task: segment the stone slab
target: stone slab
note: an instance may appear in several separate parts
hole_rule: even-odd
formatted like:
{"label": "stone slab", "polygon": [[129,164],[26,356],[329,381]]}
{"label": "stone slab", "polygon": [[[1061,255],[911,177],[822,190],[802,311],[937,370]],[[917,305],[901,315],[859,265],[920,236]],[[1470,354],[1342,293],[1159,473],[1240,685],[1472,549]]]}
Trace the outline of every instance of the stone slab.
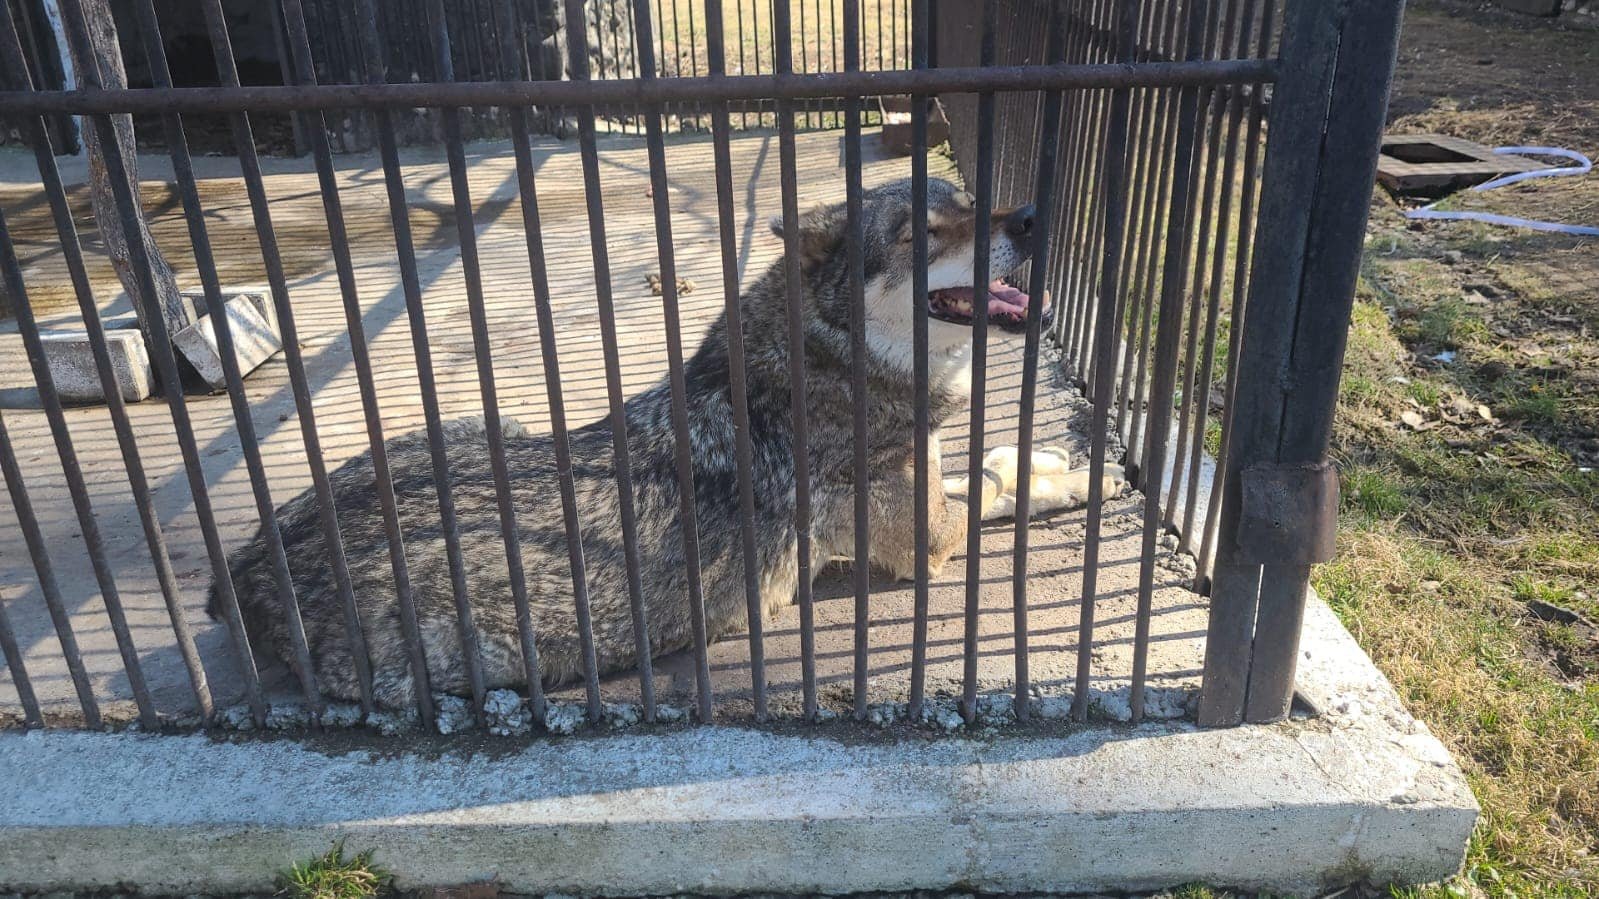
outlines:
{"label": "stone slab", "polygon": [[1153,890],[1193,882],[1280,894],[1313,895],[1356,882],[1411,884],[1439,880],[1457,871],[1478,810],[1461,773],[1437,739],[1406,713],[1392,689],[1322,602],[1311,600],[1300,675],[1330,708],[1323,718],[1209,731],[1171,722],[1043,732],[1006,730],[981,740],[864,733],[852,723],[800,733],[714,726],[589,737],[506,740],[469,751],[420,752],[401,741],[240,741],[51,731],[0,734],[0,891],[111,890],[175,894],[267,892],[278,872],[344,838],[352,850],[372,849],[403,890],[493,880],[509,892],[602,895],[694,893],[828,893],[959,888],[989,892],[1088,892]]}
{"label": "stone slab", "polygon": [[[263,316],[254,297],[246,294],[237,294],[226,301],[225,307],[234,348],[241,375],[247,375],[282,349],[282,343],[275,325]],[[174,344],[201,377],[214,389],[224,389],[227,382],[211,316],[205,316],[173,335]]]}
{"label": "stone slab", "polygon": [[[106,398],[86,331],[45,331],[40,334],[46,360],[58,393],[63,401],[75,403],[104,403]],[[136,329],[110,329],[105,332],[108,353],[120,394],[125,402],[139,402],[153,394],[155,381],[149,357],[140,332]]]}

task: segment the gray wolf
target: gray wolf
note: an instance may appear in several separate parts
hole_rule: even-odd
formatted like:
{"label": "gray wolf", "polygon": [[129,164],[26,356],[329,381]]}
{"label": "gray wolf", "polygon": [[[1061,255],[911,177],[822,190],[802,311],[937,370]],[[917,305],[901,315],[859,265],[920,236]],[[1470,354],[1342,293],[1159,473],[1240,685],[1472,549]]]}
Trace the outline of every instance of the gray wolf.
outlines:
{"label": "gray wolf", "polygon": [[[797,585],[794,464],[787,334],[786,266],[798,265],[803,292],[813,570],[854,551],[850,306],[845,209],[839,204],[809,210],[797,220],[798,259],[780,258],[741,295],[761,606],[767,616],[793,601]],[[906,180],[871,189],[863,196],[868,361],[870,563],[901,579],[914,576],[914,411],[912,329],[914,304],[929,305],[930,416],[935,429],[964,407],[970,397],[972,303],[986,302],[991,320],[1004,331],[1022,329],[1031,299],[996,279],[985,298],[972,295],[976,212],[971,197],[945,181],[928,182],[928,296],[913,296],[911,184]],[[744,627],[746,618],[726,316],[711,327],[685,369],[706,620],[711,639]],[[664,381],[625,403],[649,644],[653,655],[684,649],[692,640],[668,385]],[[550,436],[531,434],[507,418],[503,431],[542,678],[548,688],[583,677],[583,661]],[[490,688],[521,688],[525,678],[483,420],[449,422],[445,434],[468,586],[478,628],[485,679]],[[420,432],[391,439],[387,446],[431,686],[457,695],[469,689],[426,436]],[[603,419],[569,433],[598,665],[603,674],[638,664],[624,560],[609,422]],[[355,596],[371,654],[376,699],[385,706],[411,705],[413,690],[369,457],[361,456],[334,471],[332,481]],[[360,696],[313,495],[308,491],[277,510],[318,682],[334,698]],[[230,569],[252,640],[292,659],[265,540],[260,534],[230,557]],[[964,545],[968,519],[967,480],[933,477],[929,505],[932,572]],[[1044,448],[1033,455],[1032,509],[1042,513],[1083,504],[1088,490],[1088,472],[1069,469],[1064,451]],[[1029,257],[1031,206],[992,213],[991,272],[1010,274]],[[984,518],[1011,516],[1018,460],[1014,446],[988,453],[980,503]],[[1110,468],[1104,486],[1108,497],[1122,489],[1121,470]],[[935,434],[928,471],[941,470]],[[221,614],[214,586],[209,611]]]}

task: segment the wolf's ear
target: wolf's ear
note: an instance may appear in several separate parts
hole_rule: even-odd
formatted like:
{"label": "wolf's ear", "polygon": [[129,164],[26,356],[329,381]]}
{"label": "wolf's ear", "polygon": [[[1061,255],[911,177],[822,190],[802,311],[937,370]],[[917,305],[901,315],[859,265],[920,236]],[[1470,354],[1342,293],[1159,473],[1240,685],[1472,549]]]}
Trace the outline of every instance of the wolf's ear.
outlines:
{"label": "wolf's ear", "polygon": [[[844,238],[847,219],[844,205],[834,206],[819,205],[799,215],[797,225],[798,246],[802,264],[809,265],[831,256]],[[782,216],[774,216],[768,222],[773,233],[781,239],[786,235]]]}

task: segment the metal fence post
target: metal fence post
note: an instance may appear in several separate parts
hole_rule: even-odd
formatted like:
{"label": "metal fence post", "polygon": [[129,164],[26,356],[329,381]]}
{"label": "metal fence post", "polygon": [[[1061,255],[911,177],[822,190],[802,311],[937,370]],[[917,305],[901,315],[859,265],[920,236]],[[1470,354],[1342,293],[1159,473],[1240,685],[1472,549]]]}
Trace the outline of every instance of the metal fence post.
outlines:
{"label": "metal fence post", "polygon": [[1397,44],[1403,0],[1340,0],[1293,5],[1285,21],[1279,79],[1274,90],[1253,272],[1239,358],[1235,443],[1227,460],[1199,724],[1213,726],[1281,719],[1289,710],[1310,565],[1330,558],[1337,505],[1336,479],[1325,461],[1366,221]]}

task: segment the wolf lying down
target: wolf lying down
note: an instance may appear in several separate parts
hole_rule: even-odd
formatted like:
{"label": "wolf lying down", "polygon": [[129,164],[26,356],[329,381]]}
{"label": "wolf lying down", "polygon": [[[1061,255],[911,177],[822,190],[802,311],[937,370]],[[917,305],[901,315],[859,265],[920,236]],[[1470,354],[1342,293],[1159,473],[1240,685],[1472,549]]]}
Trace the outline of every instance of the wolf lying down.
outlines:
{"label": "wolf lying down", "polygon": [[[986,297],[973,297],[975,211],[971,197],[943,180],[928,183],[928,296],[913,297],[911,184],[907,179],[866,192],[863,207],[868,360],[870,563],[901,579],[915,574],[913,304],[928,304],[932,422],[935,429],[967,404],[970,387],[970,328],[974,303],[986,303],[991,322],[1007,331],[1023,331],[1030,298],[996,279]],[[813,572],[829,560],[853,555],[853,434],[850,380],[850,299],[843,205],[814,209],[796,222],[804,306]],[[787,353],[786,259],[780,259],[742,295],[761,607],[768,616],[794,600],[797,584],[795,492]],[[712,326],[685,369],[706,620],[711,638],[743,628],[746,613],[725,317]],[[692,644],[668,386],[664,381],[625,404],[650,652],[658,656]],[[581,678],[583,667],[552,443],[506,419],[505,445],[543,681],[551,687]],[[445,432],[467,584],[480,636],[485,681],[490,688],[526,686],[488,447],[481,418],[449,422]],[[436,690],[463,694],[469,689],[425,432],[389,440],[388,452],[431,685]],[[569,433],[599,668],[606,674],[637,664],[609,426],[603,419]],[[397,708],[413,703],[413,688],[370,460],[363,454],[331,474],[353,588],[370,649],[376,700]],[[277,510],[317,678],[326,694],[350,701],[360,696],[313,494],[306,492]],[[261,533],[231,557],[230,569],[251,639],[286,661],[293,658],[266,541]],[[968,482],[962,477],[935,484],[929,497],[931,568],[935,573],[966,540]],[[1088,471],[1068,469],[1063,450],[1035,452],[1030,504],[1039,513],[1082,505],[1088,494]],[[1027,259],[1033,212],[1025,207],[992,213],[991,271],[1008,274]],[[986,455],[980,509],[985,520],[1013,514],[1017,451],[1003,446]],[[1122,489],[1121,470],[1108,466],[1103,490],[1111,497]],[[214,584],[208,609],[214,619],[223,613]],[[928,471],[941,470],[936,434]]]}

